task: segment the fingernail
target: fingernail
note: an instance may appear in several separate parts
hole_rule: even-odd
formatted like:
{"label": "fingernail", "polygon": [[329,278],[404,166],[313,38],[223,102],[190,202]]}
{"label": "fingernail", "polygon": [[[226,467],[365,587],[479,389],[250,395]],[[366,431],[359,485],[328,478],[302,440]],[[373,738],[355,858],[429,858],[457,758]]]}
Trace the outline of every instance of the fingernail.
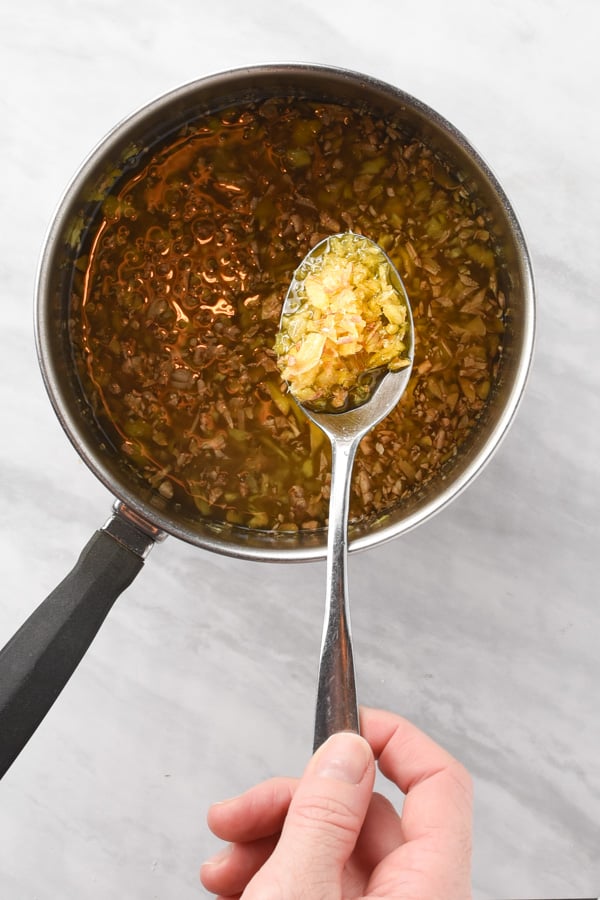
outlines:
{"label": "fingernail", "polygon": [[230,858],[232,852],[233,846],[230,844],[218,853],[204,862],[202,865],[202,868],[206,866],[216,866],[220,865]]}
{"label": "fingernail", "polygon": [[236,795],[236,796],[228,798],[224,800],[218,801],[214,801],[211,805],[211,807],[220,807],[238,800],[241,795]]}
{"label": "fingernail", "polygon": [[372,759],[372,752],[366,741],[357,734],[343,732],[331,736],[319,749],[315,755],[313,762],[313,773],[321,777],[325,777],[353,784],[359,784],[362,780]]}

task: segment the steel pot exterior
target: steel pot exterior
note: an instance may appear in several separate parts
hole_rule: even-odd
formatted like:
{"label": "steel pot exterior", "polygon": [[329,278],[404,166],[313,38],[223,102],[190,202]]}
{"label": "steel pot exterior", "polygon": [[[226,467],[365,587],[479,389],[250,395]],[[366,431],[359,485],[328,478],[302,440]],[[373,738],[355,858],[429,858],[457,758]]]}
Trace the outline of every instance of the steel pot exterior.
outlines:
{"label": "steel pot exterior", "polygon": [[174,128],[199,115],[239,101],[290,95],[325,101],[366,104],[371,110],[401,118],[475,184],[491,212],[505,249],[510,282],[506,289],[509,314],[503,363],[498,385],[480,423],[443,480],[439,477],[393,512],[367,527],[353,527],[350,532],[350,550],[364,549],[389,540],[421,524],[443,508],[472,482],[495,452],[514,417],[524,389],[533,351],[535,314],[533,276],[525,239],[510,202],[486,163],[456,128],[427,106],[397,88],[357,73],[322,66],[271,65],[232,70],[197,80],[156,99],[116,126],[91,153],[68,187],[51,224],[41,258],[36,285],[36,340],[41,370],[52,403],[65,432],[90,469],[129,510],[152,527],[203,548],[240,558],[281,562],[324,558],[326,550],[326,533],[282,533],[253,530],[204,521],[192,522],[165,508],[158,497],[130,482],[118,458],[110,451],[88,409],[74,371],[69,345],[69,266],[83,218],[91,214],[103,193],[110,194],[109,172],[122,171],[135,164],[144,151],[165,129],[165,122]]}

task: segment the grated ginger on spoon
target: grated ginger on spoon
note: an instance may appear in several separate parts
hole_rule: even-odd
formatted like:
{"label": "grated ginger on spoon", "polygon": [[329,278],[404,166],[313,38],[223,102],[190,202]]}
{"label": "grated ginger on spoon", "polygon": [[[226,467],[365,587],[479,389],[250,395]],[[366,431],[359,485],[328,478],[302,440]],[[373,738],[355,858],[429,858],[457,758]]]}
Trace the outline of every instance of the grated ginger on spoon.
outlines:
{"label": "grated ginger on spoon", "polygon": [[348,233],[327,238],[310,253],[296,270],[274,347],[282,376],[296,399],[318,410],[330,409],[340,411],[358,406],[368,400],[380,371],[396,371],[408,365],[407,328],[407,307],[404,294],[394,286],[392,265],[383,251],[371,241],[358,234]]}

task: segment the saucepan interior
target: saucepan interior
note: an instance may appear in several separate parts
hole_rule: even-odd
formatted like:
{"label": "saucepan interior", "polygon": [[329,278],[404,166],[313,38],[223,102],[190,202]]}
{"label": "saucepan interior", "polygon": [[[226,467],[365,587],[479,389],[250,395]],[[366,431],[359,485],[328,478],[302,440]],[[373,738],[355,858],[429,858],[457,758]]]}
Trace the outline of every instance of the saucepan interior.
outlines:
{"label": "saucepan interior", "polygon": [[91,154],[68,187],[49,230],[39,270],[37,286],[37,344],[42,371],[53,406],[69,438],[91,470],[128,508],[160,529],[203,548],[243,558],[278,561],[322,558],[327,545],[324,530],[273,531],[190,517],[168,506],[160,493],[132,478],[120,452],[107,439],[83,393],[73,359],[69,326],[74,269],[90,223],[121,178],[141,164],[155,142],[198,118],[240,103],[287,96],[358,107],[394,120],[446,159],[465,185],[473,184],[488,211],[496,239],[502,247],[504,259],[502,289],[506,299],[505,330],[502,359],[496,381],[477,424],[450,465],[386,514],[350,528],[350,549],[366,548],[406,532],[435,514],[468,485],[493,454],[511,422],[522,395],[531,358],[534,332],[534,299],[531,269],[524,238],[508,199],[488,167],[458,131],[435,112],[402,91],[359,74],[324,67],[277,65],[230,71],[190,83],[154,101],[117,126]]}

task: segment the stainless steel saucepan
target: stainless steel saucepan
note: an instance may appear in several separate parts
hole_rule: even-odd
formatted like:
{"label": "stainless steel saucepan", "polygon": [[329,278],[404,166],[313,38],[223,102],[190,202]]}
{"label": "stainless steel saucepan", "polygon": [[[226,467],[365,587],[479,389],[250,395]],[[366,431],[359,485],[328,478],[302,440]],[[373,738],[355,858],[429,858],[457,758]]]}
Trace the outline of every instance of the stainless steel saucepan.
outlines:
{"label": "stainless steel saucepan", "polygon": [[295,96],[362,107],[402,122],[476,186],[494,221],[494,226],[504,248],[507,278],[507,331],[499,381],[477,426],[443,478],[433,478],[418,494],[380,521],[350,529],[350,550],[365,549],[389,540],[419,525],[443,508],[473,480],[494,453],[515,415],[526,381],[532,355],[534,334],[534,293],[531,266],[523,234],[508,199],[490,169],[459,131],[426,105],[394,87],[357,73],[326,67],[294,65],[270,65],[229,71],[195,81],[160,97],[115,127],[88,157],[68,187],[50,227],[40,262],[36,295],[36,337],[41,370],[52,403],[65,432],[89,468],[117,498],[112,517],[88,542],[73,570],[28,619],[0,653],[0,775],[9,767],[51,706],[83,656],[117,597],[135,579],[152,545],[169,534],[208,550],[249,560],[279,562],[322,559],[326,552],[326,536],[321,532],[270,532],[190,519],[156,502],[156,495],[129,476],[117,450],[111,449],[84,399],[72,358],[68,329],[73,240],[111,187],[110,173],[132,167],[132,146],[141,156],[164,132],[240,101]]}

